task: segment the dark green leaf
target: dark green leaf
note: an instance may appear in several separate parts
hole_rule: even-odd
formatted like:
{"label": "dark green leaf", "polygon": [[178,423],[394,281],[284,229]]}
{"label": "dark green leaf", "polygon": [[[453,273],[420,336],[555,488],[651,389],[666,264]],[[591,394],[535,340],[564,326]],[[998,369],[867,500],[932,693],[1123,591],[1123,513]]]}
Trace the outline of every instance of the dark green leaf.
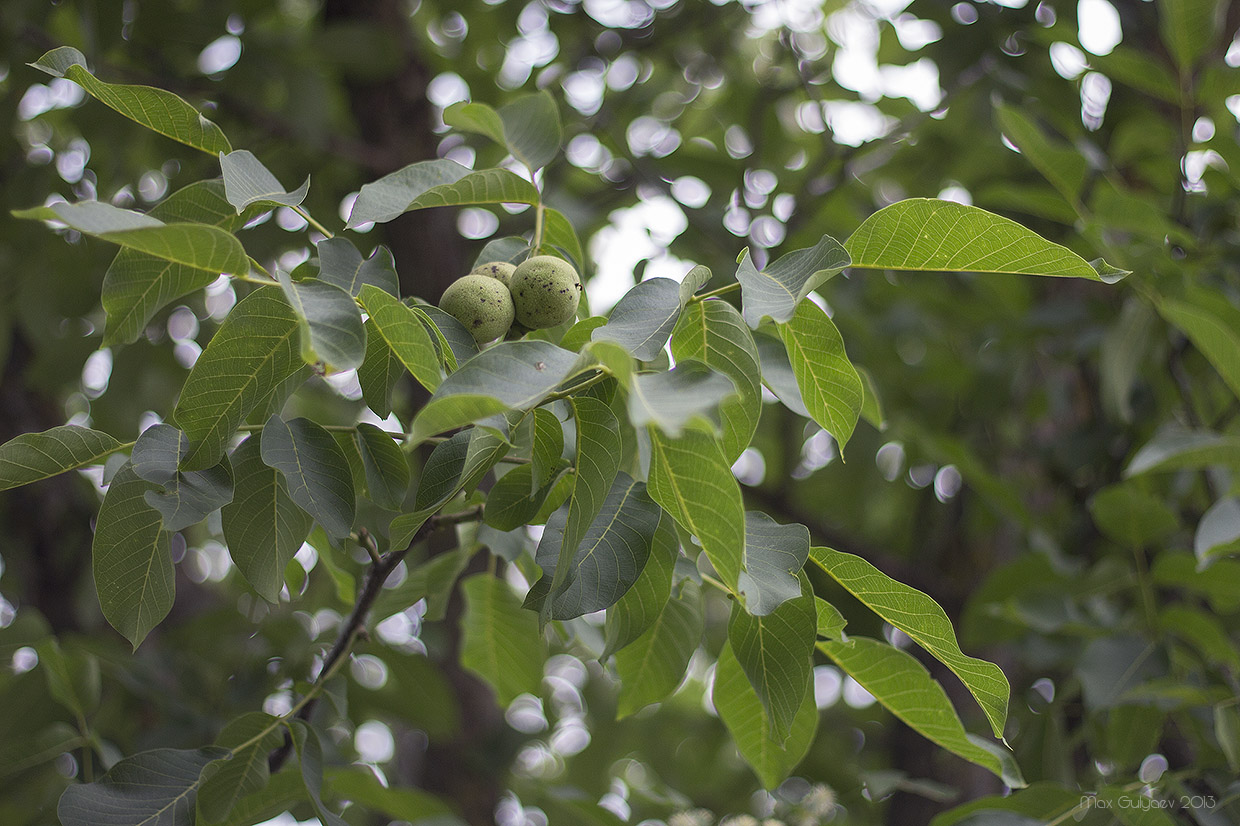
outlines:
{"label": "dark green leaf", "polygon": [[228,153],[220,152],[220,161],[227,201],[241,214],[249,205],[256,203],[267,203],[289,207],[299,207],[308,193],[310,182],[309,175],[296,191],[288,191],[256,156],[248,150],[237,150]]}
{"label": "dark green leaf", "polygon": [[358,379],[366,405],[379,417],[385,418],[392,413],[392,394],[398,382],[405,375],[405,367],[395,355],[371,318],[365,322],[366,350],[364,361],[357,371]]}
{"label": "dark green leaf", "polygon": [[1096,524],[1110,539],[1127,547],[1138,548],[1157,542],[1175,531],[1179,525],[1179,520],[1162,500],[1144,492],[1129,484],[1117,484],[1102,489],[1089,501],[1089,510]]}
{"label": "dark green leaf", "polygon": [[659,522],[653,538],[649,555],[637,579],[629,590],[607,611],[605,629],[606,646],[599,659],[602,660],[636,640],[656,621],[668,599],[671,591],[674,567],[679,554],[679,543],[673,519],[665,512],[661,512]]}
{"label": "dark green leaf", "polygon": [[754,266],[747,250],[743,254],[736,275],[742,287],[742,311],[745,322],[755,329],[764,318],[769,317],[778,322],[785,322],[792,318],[797,307],[813,290],[848,266],[850,262],[849,253],[834,238],[824,235],[814,247],[790,252],[760,271]]}
{"label": "dark green leaf", "polygon": [[801,588],[798,576],[806,561],[810,547],[809,530],[800,524],[781,525],[762,512],[745,511],[745,535],[744,570],[739,574],[738,590],[745,597],[744,608],[754,616],[762,616],[770,613],[783,603],[800,595]]}
{"label": "dark green leaf", "polygon": [[1217,501],[1203,514],[1197,526],[1194,538],[1194,551],[1201,567],[1207,567],[1217,558],[1227,555],[1240,553],[1240,499],[1228,497]]}
{"label": "dark green leaf", "polygon": [[1153,471],[1206,468],[1217,465],[1227,465],[1240,467],[1240,438],[1221,435],[1205,431],[1187,431],[1175,429],[1161,432],[1138,450],[1133,456],[1123,473],[1126,478]]}
{"label": "dark green leaf", "polygon": [[443,379],[437,349],[426,326],[409,307],[374,285],[366,284],[361,287],[360,295],[362,303],[370,317],[368,322],[383,338],[392,352],[421,385],[434,393]]}
{"label": "dark green leaf", "polygon": [[317,733],[306,723],[296,719],[288,722],[288,729],[299,761],[303,784],[322,826],[348,826],[345,820],[325,806],[322,799],[323,768],[322,763],[322,747]]}
{"label": "dark green leaf", "polygon": [[485,203],[538,203],[538,193],[531,183],[504,169],[492,169],[475,172],[451,160],[420,161],[363,186],[352,208],[347,226],[352,229],[369,222],[387,222],[407,211],[429,207]]}
{"label": "dark green leaf", "polygon": [[381,507],[391,510],[398,510],[403,503],[410,484],[411,474],[408,462],[403,452],[394,441],[391,435],[370,424],[362,423],[356,428],[354,440],[362,460],[367,488],[372,500]]}
{"label": "dark green leaf", "polygon": [[317,521],[331,537],[339,538],[347,536],[351,530],[355,514],[355,498],[353,481],[347,459],[329,432],[314,422],[304,418],[296,418],[286,423],[274,415],[264,426],[261,438],[261,455],[264,463],[282,473],[287,484],[290,498]]}
{"label": "dark green leaf", "polygon": [[204,770],[197,798],[197,814],[200,822],[210,823],[223,821],[243,797],[261,791],[267,784],[269,776],[267,759],[269,752],[281,745],[283,732],[276,718],[261,712],[250,712],[232,720],[224,727],[214,744],[231,752],[231,757],[215,761]]}
{"label": "dark green leaf", "polygon": [[209,763],[227,754],[225,749],[209,747],[193,750],[159,749],[144,752],[119,761],[98,782],[69,786],[60,799],[56,812],[63,826],[193,826],[196,798],[203,769]]}
{"label": "dark green leaf", "polygon": [[443,116],[446,124],[455,128],[485,135],[508,150],[514,157],[532,171],[536,171],[551,162],[557,156],[562,138],[558,109],[552,97],[545,90],[538,93],[520,97],[496,110],[481,103],[456,103],[446,109]]}
{"label": "dark green leaf", "polygon": [[1240,349],[1240,309],[1232,304],[1220,293],[1200,288],[1192,290],[1180,298],[1162,298],[1156,304],[1158,311],[1170,322],[1184,332],[1193,344],[1217,370],[1233,393],[1240,398],[1240,359],[1235,358]]}
{"label": "dark green leaf", "polygon": [[99,706],[101,693],[101,685],[98,659],[92,653],[74,648],[64,651],[55,637],[47,637],[35,646],[38,655],[39,666],[45,674],[49,693],[62,705],[81,719],[91,716]]}
{"label": "dark green leaf", "polygon": [[1078,198],[1083,187],[1088,170],[1086,159],[1076,150],[1053,141],[1026,115],[1014,106],[1001,105],[996,109],[996,117],[1004,135],[1019,149],[1021,153],[1060,193],[1068,203],[1079,209],[1080,205]]}
{"label": "dark green leaf", "polygon": [[146,502],[161,513],[165,530],[175,532],[199,523],[211,513],[232,501],[234,492],[231,468],[227,458],[223,458],[218,464],[205,470],[177,472],[172,480],[165,484],[161,490],[148,491],[144,496]]}
{"label": "dark green leaf", "polygon": [[652,361],[662,351],[675,327],[681,311],[680,284],[668,278],[652,278],[641,282],[627,292],[614,307],[605,325],[594,330],[591,340],[616,342],[640,361]]}
{"label": "dark green leaf", "polygon": [[0,490],[6,490],[39,481],[82,466],[96,464],[124,446],[108,434],[75,425],[64,425],[39,433],[28,433],[17,436],[0,446]]}
{"label": "dark green leaf", "polygon": [[564,440],[563,425],[554,413],[544,408],[536,408],[529,417],[531,436],[531,493],[550,482],[563,463]]}
{"label": "dark green leaf", "polygon": [[677,437],[696,420],[710,427],[714,427],[707,414],[714,410],[726,399],[737,395],[733,380],[698,361],[683,361],[667,372],[642,373],[633,376],[629,389],[628,402],[629,419],[634,427],[655,426],[671,437]]}
{"label": "dark green leaf", "polygon": [[484,515],[485,524],[503,532],[512,531],[527,524],[539,510],[551,488],[550,481],[531,493],[532,467],[526,463],[512,469],[497,481],[488,494]]}
{"label": "dark green leaf", "polygon": [[327,786],[331,795],[336,798],[347,799],[373,813],[381,813],[389,818],[429,826],[466,826],[463,821],[451,814],[450,808],[442,801],[430,793],[414,788],[398,788],[382,785],[372,770],[364,767],[353,767],[347,770],[328,772]]}
{"label": "dark green leaf", "polygon": [[335,237],[321,240],[317,245],[320,266],[319,275],[320,280],[335,285],[356,298],[360,295],[364,285],[372,285],[393,296],[399,296],[399,283],[394,260],[390,250],[383,246],[377,246],[365,260],[352,242],[345,238]]}
{"label": "dark green leaf", "polygon": [[365,335],[361,314],[353,297],[337,286],[314,279],[293,282],[283,271],[277,270],[277,276],[285,296],[299,320],[302,359],[309,365],[322,361],[331,370],[347,370],[362,365],[366,352]]}

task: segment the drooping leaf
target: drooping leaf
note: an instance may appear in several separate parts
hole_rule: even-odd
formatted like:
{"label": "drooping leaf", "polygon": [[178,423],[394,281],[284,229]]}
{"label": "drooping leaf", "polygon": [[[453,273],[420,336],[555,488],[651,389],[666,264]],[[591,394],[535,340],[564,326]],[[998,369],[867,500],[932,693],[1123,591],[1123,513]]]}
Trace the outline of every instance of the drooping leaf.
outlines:
{"label": "drooping leaf", "polygon": [[719,406],[722,401],[737,394],[731,378],[697,361],[686,361],[665,372],[642,373],[633,376],[629,389],[628,410],[630,420],[634,427],[655,426],[673,438],[680,436],[693,421],[697,420],[714,427],[707,415]]}
{"label": "drooping leaf", "polygon": [[303,364],[298,352],[298,319],[277,287],[264,287],[251,294],[236,305],[200,355],[184,385],[174,413],[174,422],[197,444],[182,462],[182,469],[199,470],[217,464],[226,443],[251,410],[274,390],[301,369]]}
{"label": "drooping leaf", "polygon": [[807,527],[797,524],[780,525],[764,513],[753,511],[745,511],[745,536],[744,569],[739,576],[739,591],[745,596],[744,609],[757,617],[769,614],[786,601],[798,597],[802,591],[798,575],[805,563],[810,549],[810,536]]}
{"label": "drooping leaf", "polygon": [[690,298],[709,282],[713,276],[711,270],[703,265],[696,265],[687,273],[680,283],[680,299],[682,306],[688,305]]}
{"label": "drooping leaf", "polygon": [[479,347],[472,335],[457,319],[437,307],[419,304],[410,308],[427,324],[434,338],[439,342],[441,350],[441,362],[449,372],[456,370],[458,366],[479,353]]}
{"label": "drooping leaf", "polygon": [[161,513],[165,531],[179,531],[203,521],[208,515],[232,501],[234,494],[231,468],[226,457],[217,464],[204,470],[177,472],[172,480],[165,484],[162,489],[149,491],[144,496],[144,501]]}
{"label": "drooping leaf", "polygon": [[260,596],[272,603],[278,602],[285,568],[309,534],[313,520],[290,496],[283,474],[262,461],[260,436],[250,436],[233,451],[231,459],[234,477],[234,499],[222,509],[223,531],[232,560],[242,575]]}
{"label": "drooping leaf", "polygon": [[326,806],[322,799],[323,772],[322,759],[322,747],[317,733],[310,726],[298,719],[288,721],[288,728],[294,748],[298,758],[303,784],[314,810],[323,826],[349,826],[345,820]]}
{"label": "drooping leaf", "polygon": [[591,338],[595,341],[614,341],[640,361],[651,361],[657,357],[671,336],[681,312],[680,284],[668,278],[650,278],[639,283],[625,294],[612,310],[606,324],[594,330]]}
{"label": "drooping leaf", "polygon": [[217,736],[215,746],[231,751],[231,757],[222,758],[208,765],[204,770],[197,798],[198,819],[200,823],[222,822],[242,798],[265,788],[269,778],[267,757],[272,750],[280,746],[283,735],[275,717],[261,712],[250,712],[230,721]]}
{"label": "drooping leaf", "polygon": [[784,781],[809,750],[817,730],[818,714],[812,683],[807,683],[786,738],[774,737],[767,713],[729,645],[725,644],[716,663],[712,700],[720,718],[731,733],[740,754],[753,769],[765,788],[772,790]]}
{"label": "drooping leaf", "polygon": [[285,272],[277,270],[277,275],[282,290],[299,321],[302,359],[308,364],[322,362],[333,370],[347,370],[361,366],[365,356],[365,332],[360,312],[354,300],[348,293],[336,286],[316,279],[293,281]]}
{"label": "drooping leaf", "polygon": [[[101,298],[108,319],[103,342],[105,346],[136,341],[159,309],[180,297],[209,285],[220,275],[216,272],[200,269],[153,256],[130,247],[122,247],[104,275]],[[150,210],[149,215],[166,223],[187,222],[211,225],[231,233],[239,227],[242,220],[226,200],[222,182],[218,180],[196,181],[175,192]]]}
{"label": "drooping leaf", "polygon": [[80,718],[86,718],[94,714],[99,705],[101,696],[101,681],[98,657],[89,652],[75,647],[65,650],[54,636],[48,636],[35,645],[39,666],[46,676],[48,691],[60,704]]}
{"label": "drooping leaf", "polygon": [[82,233],[164,260],[213,273],[217,278],[220,273],[247,274],[250,269],[249,260],[240,242],[235,236],[215,225],[192,223],[166,223],[154,217],[97,201],[84,201],[76,203],[58,203],[53,205],[13,211],[15,218],[60,222]]}
{"label": "drooping leaf", "polygon": [[1240,466],[1240,438],[1221,435],[1206,431],[1164,430],[1136,451],[1122,474],[1129,477],[1155,471],[1204,468],[1216,465]]}
{"label": "drooping leaf", "polygon": [[842,338],[831,320],[822,309],[812,302],[801,302],[789,322],[776,327],[784,343],[803,403],[814,420],[834,437],[842,452],[854,429],[862,407],[864,391],[860,378],[847,356]]}
{"label": "drooping leaf", "polygon": [[1240,499],[1233,497],[1226,497],[1214,503],[1202,516],[1197,526],[1194,538],[1194,552],[1202,567],[1208,566],[1218,558],[1231,554],[1240,553]]}
{"label": "drooping leaf", "polygon": [[522,96],[496,110],[484,104],[476,103],[456,103],[446,109],[443,116],[446,124],[456,128],[485,135],[507,149],[519,161],[533,172],[551,163],[558,153],[562,136],[558,109],[552,96],[544,90],[538,93]]}
{"label": "drooping leaf", "polygon": [[538,489],[531,490],[532,468],[526,464],[514,468],[498,480],[488,493],[484,513],[484,523],[502,532],[515,530],[529,523],[541,507],[551,489],[550,480]]}
{"label": "drooping leaf", "polygon": [[667,601],[649,628],[630,644],[615,653],[616,666],[621,682],[617,715],[624,718],[651,703],[661,701],[675,690],[682,680],[690,659],[700,642],[704,625],[699,587],[693,581],[684,581],[679,593]]}
{"label": "drooping leaf", "polygon": [[798,580],[799,594],[794,598],[783,602],[768,614],[761,616],[752,615],[738,603],[733,604],[728,626],[728,639],[731,649],[765,710],[769,724],[769,737],[782,745],[789,736],[794,719],[811,683],[812,651],[816,639],[817,619],[813,594],[807,579],[802,578]]}
{"label": "drooping leaf", "polygon": [[1199,287],[1178,298],[1163,298],[1156,302],[1157,309],[1163,317],[1180,329],[1215,368],[1235,395],[1240,398],[1240,360],[1235,356],[1240,350],[1240,310],[1220,294]]}
{"label": "drooping leaf", "polygon": [[926,594],[888,577],[864,559],[827,548],[811,548],[810,559],[847,590],[889,623],[902,631],[959,677],[982,708],[996,737],[1002,740],[1010,689],[1007,678],[997,665],[965,655],[960,649],[950,621],[941,607]]}
{"label": "drooping leaf", "polygon": [[384,246],[377,246],[366,259],[347,238],[335,237],[319,241],[316,247],[320,261],[319,278],[340,288],[354,297],[358,297],[365,285],[371,285],[393,296],[399,296],[399,282],[392,253]]}
{"label": "drooping leaf", "polygon": [[797,306],[817,287],[850,265],[849,252],[832,237],[824,235],[814,247],[789,252],[760,271],[754,266],[747,250],[743,254],[736,275],[742,289],[742,312],[745,322],[752,328],[756,328],[763,319],[768,317],[777,322],[785,322],[792,318]]}
{"label": "drooping leaf", "polygon": [[240,215],[249,205],[257,203],[267,203],[289,207],[297,207],[304,201],[310,186],[309,175],[297,190],[289,191],[283,187],[273,173],[249,150],[236,150],[228,153],[220,152],[220,161],[227,200]]}
{"label": "drooping leaf", "polygon": [[264,426],[261,438],[261,456],[264,463],[282,473],[288,486],[289,497],[312,517],[331,536],[337,538],[347,536],[351,530],[355,514],[355,497],[353,481],[347,458],[328,431],[309,419],[299,417],[287,422],[274,415]]}
{"label": "drooping leaf", "polygon": [[636,581],[607,612],[605,626],[605,648],[599,659],[604,660],[642,635],[658,618],[670,595],[674,568],[679,552],[679,542],[672,518],[665,512],[661,512],[648,557]]}
{"label": "drooping leaf", "polygon": [[521,601],[506,582],[485,572],[465,578],[460,585],[465,601],[465,613],[462,623],[461,664],[477,674],[495,690],[500,704],[505,707],[521,693],[538,693],[546,654],[537,615],[521,608]]}
{"label": "drooping leaf", "polygon": [[[558,577],[564,533],[567,510],[558,510],[548,522],[535,559],[544,570],[543,578],[534,585],[526,602],[528,608],[535,593],[549,604],[549,616],[553,619],[570,619],[611,606],[632,587],[647,562],[662,511],[646,494],[645,485],[622,472],[617,475],[598,512],[575,551],[569,558],[567,571],[563,577]],[[552,590],[551,584],[558,579],[560,584]]]}
{"label": "drooping leaf", "polygon": [[162,135],[212,155],[232,150],[229,142],[217,125],[208,120],[181,98],[165,90],[136,85],[111,84],[99,80],[87,69],[85,57],[79,50],[66,46],[51,50],[31,65],[55,77],[62,77],[72,80],[101,102],[130,119]]}
{"label": "drooping leaf", "polygon": [[97,782],[69,786],[61,797],[56,810],[62,826],[193,826],[196,800],[202,772],[207,764],[227,754],[226,750],[215,747],[196,749],[157,749],[143,752],[119,761]]}
{"label": "drooping leaf", "polygon": [[534,407],[567,378],[578,360],[577,355],[544,341],[525,340],[500,343],[487,349],[463,364],[442,382],[432,397],[414,419],[410,440],[417,442],[442,431],[468,424],[509,409],[525,410]]}
{"label": "drooping leaf", "polygon": [[1079,209],[1080,205],[1078,198],[1083,187],[1088,170],[1087,161],[1081,153],[1070,147],[1059,145],[1045,134],[1028,116],[1014,106],[1002,105],[995,110],[998,123],[1004,134],[1020,151],[1023,157],[1041,173],[1070,204]]}
{"label": "drooping leaf", "polygon": [[529,417],[531,437],[531,493],[549,483],[562,464],[562,456],[564,449],[564,427],[555,414],[544,408],[536,408]]}
{"label": "drooping leaf", "polygon": [[168,532],[163,529],[161,514],[146,502],[144,494],[158,488],[136,476],[132,465],[126,464],[113,478],[98,513],[92,550],[94,579],[102,612],[109,623],[131,642],[135,649],[170,610],[174,597],[174,576]]}
{"label": "drooping leaf", "polygon": [[351,211],[347,226],[353,229],[364,223],[389,221],[407,211],[430,207],[490,203],[538,203],[538,193],[533,184],[504,169],[489,169],[475,172],[449,159],[417,162],[362,187]]}
{"label": "drooping leaf", "polygon": [[548,246],[553,250],[566,254],[576,269],[581,273],[587,265],[582,246],[572,222],[558,210],[547,207],[544,211],[544,228],[542,253],[549,253]]}
{"label": "drooping leaf", "polygon": [[0,445],[0,491],[6,490],[39,481],[79,467],[98,463],[124,446],[108,434],[80,426],[66,425],[52,428],[43,432],[22,434]]}
{"label": "drooping leaf", "polygon": [[360,291],[360,299],[370,317],[368,321],[387,344],[391,351],[422,386],[433,393],[438,388],[442,380],[439,356],[434,343],[426,326],[409,307],[374,285],[364,284]]}
{"label": "drooping leaf", "polygon": [[703,363],[730,379],[735,387],[735,396],[723,399],[719,406],[724,454],[732,462],[748,447],[756,430],[761,411],[761,368],[754,338],[737,310],[723,301],[709,299],[692,303],[685,308],[671,338],[671,351],[678,364],[691,360]]}
{"label": "drooping leaf", "polygon": [[364,361],[357,371],[358,381],[366,404],[378,417],[385,418],[392,413],[392,394],[398,382],[405,375],[405,369],[377,328],[372,317],[365,322],[366,350]]}
{"label": "drooping leaf", "polygon": [[707,557],[728,587],[737,589],[744,550],[744,509],[739,486],[717,440],[698,430],[687,430],[678,438],[668,437],[653,428],[648,428],[651,445],[651,455],[648,488],[651,497],[687,531],[698,538]]}
{"label": "drooping leaf", "polygon": [[1011,787],[1022,787],[1024,783],[1014,759],[999,746],[967,733],[943,689],[917,660],[902,650],[866,637],[852,637],[848,644],[829,641],[818,642],[817,647],[869,692],[881,704],[921,735],[951,752],[990,771]]}
{"label": "drooping leaf", "polygon": [[908,199],[891,205],[871,215],[845,243],[853,268],[959,272],[1007,273],[1078,278],[1113,283],[1128,275],[1129,271],[1115,269],[1101,261],[1088,262],[1065,247],[1052,243],[1014,222],[973,206],[936,199]]}
{"label": "drooping leaf", "polygon": [[354,435],[354,441],[362,460],[366,483],[371,498],[378,506],[391,510],[398,510],[404,501],[411,479],[411,472],[406,457],[390,435],[371,424],[363,423],[357,426]]}
{"label": "drooping leaf", "polygon": [[812,418],[804,402],[785,346],[773,337],[760,333],[754,335],[754,340],[760,359],[763,382],[785,407],[797,414],[806,418]]}

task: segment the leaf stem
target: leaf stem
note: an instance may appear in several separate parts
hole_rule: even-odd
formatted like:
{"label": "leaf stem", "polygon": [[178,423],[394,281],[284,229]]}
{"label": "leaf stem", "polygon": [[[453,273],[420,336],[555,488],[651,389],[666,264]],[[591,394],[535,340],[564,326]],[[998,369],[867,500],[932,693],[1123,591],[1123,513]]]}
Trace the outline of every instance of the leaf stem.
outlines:
{"label": "leaf stem", "polygon": [[315,219],[302,206],[298,205],[293,208],[296,213],[306,220],[311,227],[322,234],[329,239],[333,238],[334,234]]}
{"label": "leaf stem", "polygon": [[586,379],[564,390],[551,393],[544,398],[543,403],[561,400],[568,398],[574,394],[604,380],[612,375],[611,371],[605,367],[600,365],[596,368],[598,372]]}
{"label": "leaf stem", "polygon": [[237,273],[232,274],[235,279],[247,282],[268,286],[279,286],[279,282],[272,277],[269,271],[256,260],[252,256],[249,260],[252,270],[256,270],[261,273],[263,277],[256,277],[248,273],[243,274]]}
{"label": "leaf stem", "polygon": [[740,282],[738,281],[705,293],[694,295],[689,298],[686,303],[696,303],[715,297],[733,292],[741,288]]}

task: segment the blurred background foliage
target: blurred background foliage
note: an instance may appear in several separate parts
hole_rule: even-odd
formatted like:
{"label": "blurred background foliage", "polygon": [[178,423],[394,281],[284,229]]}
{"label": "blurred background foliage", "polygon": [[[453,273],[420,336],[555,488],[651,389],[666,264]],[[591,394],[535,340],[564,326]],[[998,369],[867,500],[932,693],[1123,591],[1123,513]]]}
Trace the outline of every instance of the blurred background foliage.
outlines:
{"label": "blurred background foliage", "polygon": [[[871,212],[905,196],[957,198],[1011,217],[1084,255],[1135,271],[1122,285],[907,272],[836,277],[819,291],[882,403],[886,428],[860,425],[844,459],[824,432],[778,405],[767,405],[756,441],[735,468],[754,507],[809,526],[816,542],[858,554],[939,600],[957,625],[967,652],[999,661],[1014,686],[1008,738],[1033,789],[1012,799],[1075,803],[1081,791],[1152,784],[1172,800],[1214,801],[1154,813],[1201,826],[1239,823],[1240,562],[1235,560],[1240,514],[1223,508],[1221,549],[1203,571],[1194,555],[1203,515],[1235,498],[1240,405],[1226,370],[1157,312],[1163,300],[1202,287],[1238,314],[1240,5],[1207,0],[1042,2],[591,0],[452,2],[388,0],[6,0],[0,8],[0,440],[75,420],[127,439],[174,406],[176,387],[234,297],[225,281],[161,314],[136,345],[102,351],[99,288],[114,247],[7,219],[51,193],[143,209],[186,183],[219,174],[214,161],[147,132],[25,64],[57,44],[79,47],[102,79],[170,88],[200,107],[290,186],[311,175],[308,211],[335,228],[362,184],[413,161],[441,157],[488,166],[495,150],[443,127],[442,108],[465,97],[497,105],[536,87],[553,91],[566,122],[565,158],[545,171],[548,197],[589,241],[588,295],[597,314],[640,279],[710,265],[723,284],[742,246],[758,259],[849,233]],[[773,815],[790,823],[951,824],[951,807],[1003,791],[996,779],[919,739],[828,665],[815,670],[822,724],[810,755],[775,796],[761,792],[704,698],[728,606],[708,604],[708,637],[678,695],[617,723],[615,690],[604,670],[568,645],[549,662],[544,692],[500,713],[486,689],[456,664],[455,597],[442,623],[424,619],[422,606],[391,616],[353,664],[347,715],[331,725],[333,762],[369,762],[392,783],[439,793],[472,823],[712,823],[729,814]],[[288,708],[292,676],[308,674],[350,604],[359,562],[320,544],[304,548],[288,578],[292,600],[272,609],[250,594],[209,529],[178,539],[178,600],[171,616],[134,656],[100,616],[87,570],[97,481],[75,473],[0,496],[0,752],[35,750],[29,735],[54,719],[95,736],[104,762],[154,746],[191,747],[212,741],[223,722],[247,710]],[[434,301],[491,237],[529,230],[529,215],[470,208],[410,213],[371,234],[394,251],[404,293]],[[69,779],[100,771],[74,752],[0,778],[0,823],[47,824]],[[281,209],[245,232],[250,251],[290,267],[309,255],[298,216]],[[1221,434],[1212,453],[1161,472],[1132,473],[1133,454],[1188,429]],[[47,693],[44,670],[59,658],[86,670],[100,693],[77,720]],[[321,416],[356,417],[356,392],[323,382],[301,403]],[[893,633],[841,592],[837,603],[858,633]],[[955,678],[928,661],[975,731],[985,724]],[[354,807],[350,823],[387,823]],[[1120,815],[1088,809],[1089,823]],[[399,413],[418,403],[410,387]]]}

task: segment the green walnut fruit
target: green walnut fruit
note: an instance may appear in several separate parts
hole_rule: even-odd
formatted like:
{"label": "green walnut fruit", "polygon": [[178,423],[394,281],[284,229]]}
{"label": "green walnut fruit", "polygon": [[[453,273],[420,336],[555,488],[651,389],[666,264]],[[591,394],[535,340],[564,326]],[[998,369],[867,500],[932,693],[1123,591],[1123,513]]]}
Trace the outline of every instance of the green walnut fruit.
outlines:
{"label": "green walnut fruit", "polygon": [[439,302],[439,307],[462,323],[479,344],[497,339],[507,332],[514,319],[514,302],[508,289],[499,279],[479,274],[469,274],[458,279],[445,290]]}
{"label": "green walnut fruit", "polygon": [[510,280],[512,275],[516,268],[514,265],[506,262],[488,262],[477,266],[470,273],[488,276],[499,280],[507,287],[511,286]]}
{"label": "green walnut fruit", "polygon": [[557,326],[575,317],[582,290],[579,276],[575,269],[565,261],[553,256],[534,256],[517,266],[511,277],[509,285],[515,307],[515,315],[517,322],[531,329],[539,329]]}

